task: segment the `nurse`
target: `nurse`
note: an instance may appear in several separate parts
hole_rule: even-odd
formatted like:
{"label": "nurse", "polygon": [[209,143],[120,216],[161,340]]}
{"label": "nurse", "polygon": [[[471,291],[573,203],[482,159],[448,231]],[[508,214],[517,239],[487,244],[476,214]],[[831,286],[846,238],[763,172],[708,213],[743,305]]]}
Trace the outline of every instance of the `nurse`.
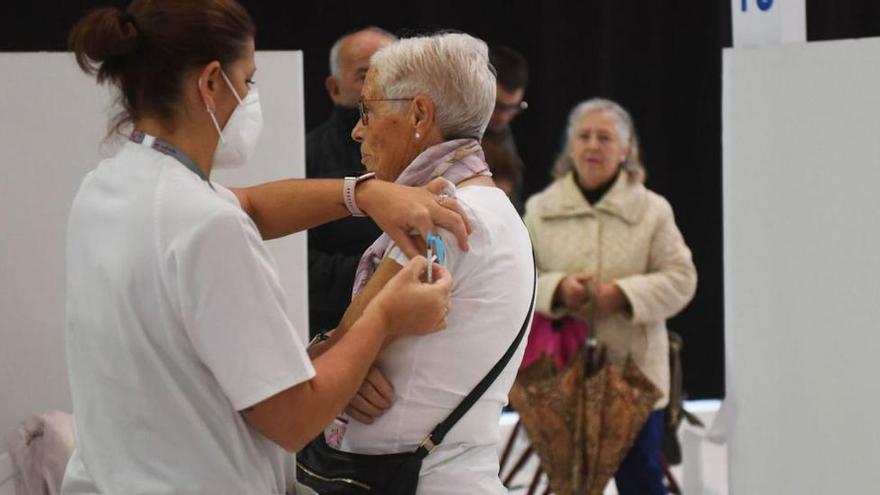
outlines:
{"label": "nurse", "polygon": [[[445,184],[438,183],[421,190],[373,180],[291,180],[231,191],[210,180],[213,168],[246,163],[262,124],[255,80],[253,23],[244,9],[233,0],[134,0],[124,12],[111,7],[93,11],[78,22],[71,33],[71,45],[81,68],[118,90],[121,109],[114,129],[131,128],[130,138],[115,156],[103,161],[83,181],[70,211],[67,247],[67,355],[78,446],[66,469],[64,494],[198,493],[203,494],[285,493],[292,484],[291,461],[284,451],[296,451],[320,432],[356,393],[384,340],[404,334],[425,334],[444,328],[452,281],[444,269],[416,256],[370,304],[351,329],[334,347],[311,362],[285,311],[285,298],[273,261],[262,242],[352,214],[367,213],[411,255],[416,255],[409,233],[443,227],[457,233],[459,244],[466,245],[467,227],[459,206],[449,198],[440,206],[435,195]],[[434,283],[422,283],[426,270],[431,268]]]}

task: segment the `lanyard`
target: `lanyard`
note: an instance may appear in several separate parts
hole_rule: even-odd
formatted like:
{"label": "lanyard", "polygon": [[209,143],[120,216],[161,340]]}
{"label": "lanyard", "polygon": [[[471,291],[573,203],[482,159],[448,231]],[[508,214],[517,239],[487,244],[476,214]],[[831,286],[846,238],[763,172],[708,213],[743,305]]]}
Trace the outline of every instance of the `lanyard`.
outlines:
{"label": "lanyard", "polygon": [[131,141],[151,148],[161,153],[174,158],[203,180],[207,182],[210,188],[215,189],[209,179],[193,160],[183,152],[168,142],[140,130],[134,130],[130,136]]}

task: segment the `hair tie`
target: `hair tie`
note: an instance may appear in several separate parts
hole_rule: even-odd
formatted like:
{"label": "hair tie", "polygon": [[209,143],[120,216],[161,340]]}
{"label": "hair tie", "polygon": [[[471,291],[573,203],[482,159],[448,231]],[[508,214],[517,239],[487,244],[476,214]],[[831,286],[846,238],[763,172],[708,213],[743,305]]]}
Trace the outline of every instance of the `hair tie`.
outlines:
{"label": "hair tie", "polygon": [[123,28],[127,24],[131,24],[134,29],[138,34],[142,34],[142,32],[134,17],[128,12],[124,12],[120,14],[119,19],[120,24]]}

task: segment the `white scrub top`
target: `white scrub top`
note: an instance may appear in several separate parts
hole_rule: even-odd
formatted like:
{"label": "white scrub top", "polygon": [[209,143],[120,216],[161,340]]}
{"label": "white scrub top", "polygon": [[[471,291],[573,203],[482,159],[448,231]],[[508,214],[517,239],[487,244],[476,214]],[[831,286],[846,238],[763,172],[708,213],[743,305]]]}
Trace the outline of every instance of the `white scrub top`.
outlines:
{"label": "white scrub top", "polygon": [[[340,447],[349,452],[380,454],[413,451],[430,431],[445,419],[507,351],[521,328],[534,296],[534,267],[529,233],[506,195],[496,187],[466,186],[457,190],[456,198],[475,227],[469,238],[469,252],[461,252],[454,236],[447,231],[440,231],[446,250],[446,266],[454,278],[446,330],[426,336],[398,338],[381,353],[376,364],[394,387],[395,400],[391,408],[369,426],[350,419]],[[496,380],[447,435],[442,443],[423,460],[417,495],[500,495],[508,493],[499,478],[498,445],[500,441],[500,415],[522,359],[527,338],[524,338],[513,357]],[[387,255],[402,265],[409,260],[397,246],[392,246]]]}
{"label": "white scrub top", "polygon": [[285,294],[279,282],[274,262],[251,219],[244,213],[232,192],[217,185],[211,186],[175,159],[141,144],[128,142],[116,156],[104,161],[83,180],[70,212],[67,247],[67,353],[77,440],[76,450],[68,465],[62,490],[63,494],[257,494],[284,493],[292,484],[292,457],[246,424],[238,412],[314,376],[314,370],[285,310]]}

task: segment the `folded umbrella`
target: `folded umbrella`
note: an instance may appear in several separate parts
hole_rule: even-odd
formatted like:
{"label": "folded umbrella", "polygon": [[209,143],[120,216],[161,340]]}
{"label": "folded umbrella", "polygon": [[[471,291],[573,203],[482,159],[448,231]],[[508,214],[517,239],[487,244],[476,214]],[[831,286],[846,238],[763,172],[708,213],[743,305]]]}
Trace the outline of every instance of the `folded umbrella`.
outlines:
{"label": "folded umbrella", "polygon": [[594,339],[585,339],[588,333],[586,325],[579,320],[568,318],[552,326],[540,320],[533,326],[533,332],[537,329],[536,338],[530,338],[526,353],[530,361],[522,366],[510,394],[510,401],[517,411],[553,492],[558,495],[600,495],[638,436],[661,393],[630,358],[622,365],[607,364],[605,349]]}
{"label": "folded umbrella", "polygon": [[657,401],[662,394],[630,358],[622,365],[604,364],[593,374],[585,379],[581,390],[583,402],[582,410],[583,434],[582,491],[584,495],[600,495],[617,470],[643,428]]}
{"label": "folded umbrella", "polygon": [[562,370],[557,369],[554,358],[543,356],[526,369],[521,371],[510,393],[510,401],[519,414],[521,422],[547,476],[554,493],[561,495],[573,495],[576,482],[575,474],[582,470],[580,459],[582,450],[577,432],[579,405],[583,383],[583,367],[576,364],[577,358]]}

